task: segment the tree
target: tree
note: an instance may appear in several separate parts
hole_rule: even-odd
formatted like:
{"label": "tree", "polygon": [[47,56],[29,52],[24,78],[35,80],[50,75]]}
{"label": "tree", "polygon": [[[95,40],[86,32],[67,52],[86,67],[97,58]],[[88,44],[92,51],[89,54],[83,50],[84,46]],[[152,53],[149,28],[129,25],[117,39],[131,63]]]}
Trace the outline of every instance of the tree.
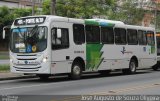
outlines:
{"label": "tree", "polygon": [[43,4],[42,5],[42,14],[47,15],[51,14],[50,13],[51,8],[50,5],[51,7],[50,3],[51,5],[51,0],[44,0]]}
{"label": "tree", "polygon": [[57,15],[70,17],[77,18],[92,18],[94,16],[99,16],[104,15],[106,16],[108,12],[112,5],[113,7],[114,3],[114,0],[57,0],[56,9],[56,11]]}
{"label": "tree", "polygon": [[51,13],[49,14],[53,15],[56,15],[56,0],[51,0]]}
{"label": "tree", "polygon": [[113,6],[115,5],[115,0],[44,0],[42,8],[43,14],[52,14],[56,15],[55,14],[59,16],[63,16],[75,18],[91,18],[95,16],[100,17],[100,16],[104,16],[108,15],[108,13],[112,7]]}
{"label": "tree", "polygon": [[2,7],[0,7],[0,43],[2,44],[0,48],[5,47],[7,48],[8,46],[9,38],[9,34],[6,34],[6,39],[4,40],[2,40],[2,36],[3,28],[4,26],[11,25],[15,18],[16,19],[18,17],[24,16],[28,16],[32,14],[31,12],[33,11],[30,9],[20,9],[16,8],[11,10],[7,7],[5,6]]}
{"label": "tree", "polygon": [[112,13],[109,17],[109,19],[115,20],[119,20],[124,22],[128,24],[139,25],[141,25],[141,23],[145,13],[145,10],[141,7],[137,7],[137,6],[134,1],[135,0],[127,0],[127,1],[125,0],[121,6],[118,6],[118,5],[113,8],[113,12]]}

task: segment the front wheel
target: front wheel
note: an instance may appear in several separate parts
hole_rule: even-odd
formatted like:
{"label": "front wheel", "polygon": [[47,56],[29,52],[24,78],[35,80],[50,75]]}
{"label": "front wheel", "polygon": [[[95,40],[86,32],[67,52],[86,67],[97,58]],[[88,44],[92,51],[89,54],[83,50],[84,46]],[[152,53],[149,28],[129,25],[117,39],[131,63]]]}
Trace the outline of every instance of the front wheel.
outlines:
{"label": "front wheel", "polygon": [[72,79],[80,79],[81,77],[82,71],[82,67],[80,63],[76,62],[75,62],[72,66],[70,77]]}
{"label": "front wheel", "polygon": [[124,69],[121,71],[125,74],[132,74],[136,73],[136,69],[137,69],[135,60],[133,59],[131,59],[129,64],[129,68],[128,69]]}

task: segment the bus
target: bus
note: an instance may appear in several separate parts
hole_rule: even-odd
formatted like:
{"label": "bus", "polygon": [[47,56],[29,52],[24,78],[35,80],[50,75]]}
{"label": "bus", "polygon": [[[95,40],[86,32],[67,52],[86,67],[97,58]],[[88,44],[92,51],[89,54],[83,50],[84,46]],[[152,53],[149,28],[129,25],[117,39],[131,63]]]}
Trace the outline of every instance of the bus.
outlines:
{"label": "bus", "polygon": [[107,74],[113,70],[122,70],[123,73],[127,74],[131,74],[136,73],[136,69],[146,68],[150,67],[156,64],[157,59],[156,38],[155,33],[155,29],[150,27],[146,27],[130,25],[127,25],[120,21],[116,21],[101,19],[79,19],[48,15],[41,15],[39,16],[30,16],[18,18],[14,21],[11,27],[10,44],[10,70],[14,73],[35,74],[41,78],[41,79],[45,79],[52,75],[59,74],[67,74],[73,79],[80,79],[82,74],[86,72],[99,72],[103,74]]}
{"label": "bus", "polygon": [[152,67],[154,71],[155,69],[157,71],[160,67],[160,32],[156,32],[156,38],[157,42],[156,40],[157,44],[157,64]]}

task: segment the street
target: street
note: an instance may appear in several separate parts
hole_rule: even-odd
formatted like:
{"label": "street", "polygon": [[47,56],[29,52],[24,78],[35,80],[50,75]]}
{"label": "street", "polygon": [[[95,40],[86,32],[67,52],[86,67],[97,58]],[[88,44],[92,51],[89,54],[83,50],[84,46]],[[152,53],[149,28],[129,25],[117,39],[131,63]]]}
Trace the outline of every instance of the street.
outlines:
{"label": "street", "polygon": [[84,75],[81,80],[71,80],[64,76],[62,77],[53,77],[46,81],[41,81],[37,78],[28,79],[16,80],[0,81],[0,95],[140,95],[160,95],[160,75],[159,71],[154,71],[151,69],[148,69],[144,70],[138,70],[137,74],[131,75],[122,75],[122,73],[118,72],[117,73],[113,73],[107,76],[101,76],[97,73],[94,74]]}

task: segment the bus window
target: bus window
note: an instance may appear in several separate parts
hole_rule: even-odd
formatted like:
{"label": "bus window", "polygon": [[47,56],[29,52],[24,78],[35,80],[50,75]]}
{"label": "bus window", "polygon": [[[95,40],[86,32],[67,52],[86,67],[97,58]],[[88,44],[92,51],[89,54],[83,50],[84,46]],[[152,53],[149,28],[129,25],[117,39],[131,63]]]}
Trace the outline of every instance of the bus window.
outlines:
{"label": "bus window", "polygon": [[154,45],[155,43],[154,36],[154,32],[150,31],[147,31],[146,36],[147,34],[147,41],[148,45]]}
{"label": "bus window", "polygon": [[68,29],[66,28],[60,28],[61,30],[61,34],[60,38],[57,34],[57,28],[53,28],[51,32],[52,32],[52,48],[53,50],[58,49],[68,48],[69,46],[69,36]]}
{"label": "bus window", "polygon": [[86,42],[89,43],[100,43],[100,30],[99,26],[95,26],[87,25],[85,26],[86,34]]}
{"label": "bus window", "polygon": [[137,35],[137,30],[131,29],[127,29],[127,33],[128,39],[127,37],[128,41],[128,44],[131,45],[137,45],[138,44]]}
{"label": "bus window", "polygon": [[73,24],[73,30],[74,42],[77,44],[81,44],[85,42],[85,38],[84,29],[84,25],[78,24]]}
{"label": "bus window", "polygon": [[146,45],[147,43],[147,42],[146,38],[147,40],[146,35],[146,31],[139,30],[138,33],[138,39],[139,45]]}
{"label": "bus window", "polygon": [[115,33],[115,43],[118,44],[126,44],[126,30],[122,28],[116,28],[114,29]]}
{"label": "bus window", "polygon": [[114,33],[113,28],[109,27],[101,27],[101,39],[102,43],[109,44],[113,44],[114,42]]}

